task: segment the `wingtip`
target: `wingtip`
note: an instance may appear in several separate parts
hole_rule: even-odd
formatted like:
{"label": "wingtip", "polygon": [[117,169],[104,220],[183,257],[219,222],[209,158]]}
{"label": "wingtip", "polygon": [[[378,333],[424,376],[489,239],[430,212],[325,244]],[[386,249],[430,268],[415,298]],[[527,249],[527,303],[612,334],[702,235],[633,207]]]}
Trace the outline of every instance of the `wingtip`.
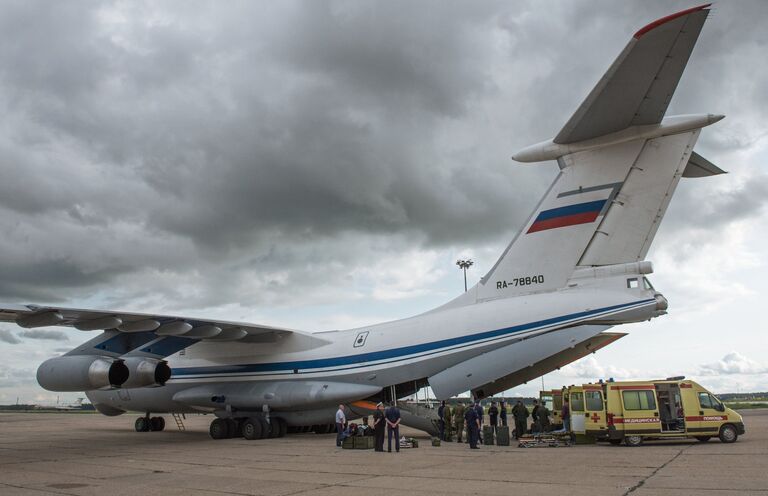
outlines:
{"label": "wingtip", "polygon": [[666,23],[678,18],[694,12],[706,9],[712,5],[712,3],[708,3],[699,6],[690,8],[661,18],[648,24],[636,32],[633,37],[637,39],[641,38],[645,34],[654,29]]}

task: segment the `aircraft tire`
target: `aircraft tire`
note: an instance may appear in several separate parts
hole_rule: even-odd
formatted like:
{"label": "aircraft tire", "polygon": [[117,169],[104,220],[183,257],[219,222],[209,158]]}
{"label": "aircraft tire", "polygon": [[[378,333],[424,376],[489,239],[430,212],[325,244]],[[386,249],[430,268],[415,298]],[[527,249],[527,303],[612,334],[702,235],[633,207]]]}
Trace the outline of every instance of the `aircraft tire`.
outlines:
{"label": "aircraft tire", "polygon": [[227,419],[215,418],[211,423],[209,429],[209,433],[212,439],[226,439],[229,435],[229,425]]}
{"label": "aircraft tire", "polygon": [[135,428],[136,432],[148,432],[149,430],[149,424],[146,419],[146,417],[138,417],[135,422]]}
{"label": "aircraft tire", "polygon": [[275,418],[273,419],[273,423],[278,429],[277,435],[276,437],[280,438],[285,437],[288,428],[287,423],[283,418]]}
{"label": "aircraft tire", "polygon": [[259,419],[251,418],[247,418],[242,424],[242,431],[243,437],[247,440],[251,440],[260,439],[262,436],[262,423]]}
{"label": "aircraft tire", "polygon": [[239,419],[231,418],[226,419],[228,426],[228,433],[227,438],[241,437],[241,429],[240,422],[237,420]]}
{"label": "aircraft tire", "polygon": [[269,437],[270,430],[271,428],[269,423],[262,417],[258,417],[258,421],[261,423],[261,427],[262,427],[260,435],[260,439],[265,439]]}
{"label": "aircraft tire", "polygon": [[164,430],[165,426],[165,421],[163,417],[151,417],[149,424],[150,430],[154,432],[159,432]]}
{"label": "aircraft tire", "polygon": [[738,433],[735,427],[730,424],[726,424],[721,427],[720,432],[718,436],[721,442],[726,443],[731,443],[735,442],[738,438]]}

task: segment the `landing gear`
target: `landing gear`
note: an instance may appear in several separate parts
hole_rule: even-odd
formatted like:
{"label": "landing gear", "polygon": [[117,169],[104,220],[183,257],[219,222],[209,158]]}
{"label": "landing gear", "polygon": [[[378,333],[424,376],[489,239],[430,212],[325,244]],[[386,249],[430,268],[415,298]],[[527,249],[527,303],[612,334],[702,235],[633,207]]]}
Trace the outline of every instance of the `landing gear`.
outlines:
{"label": "landing gear", "polygon": [[257,416],[245,418],[217,418],[212,421],[210,425],[209,432],[213,439],[223,439],[237,437],[242,437],[249,440],[284,437],[288,430],[287,422],[283,419],[278,417],[272,417],[269,423],[263,416]]}
{"label": "landing gear", "polygon": [[150,417],[148,412],[147,416],[140,417],[136,419],[135,424],[135,428],[136,432],[163,431],[165,427],[165,421],[163,417]]}

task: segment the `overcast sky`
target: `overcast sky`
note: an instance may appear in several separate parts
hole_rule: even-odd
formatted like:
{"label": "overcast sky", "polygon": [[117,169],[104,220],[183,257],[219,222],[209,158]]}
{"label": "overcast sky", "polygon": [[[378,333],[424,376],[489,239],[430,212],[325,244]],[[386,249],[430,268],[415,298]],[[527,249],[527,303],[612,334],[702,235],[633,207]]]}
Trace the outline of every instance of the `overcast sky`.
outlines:
{"label": "overcast sky", "polygon": [[[490,268],[557,173],[556,164],[520,165],[508,158],[519,148],[554,136],[636,30],[656,18],[694,5],[689,2],[542,1],[464,2],[40,2],[0,1],[0,301],[173,313],[318,330],[349,327],[409,316],[448,301],[464,288],[455,258],[469,255],[477,262],[468,275],[473,283]],[[719,392],[768,390],[768,342],[762,310],[767,293],[768,133],[767,2],[735,1],[715,4],[668,113],[724,113],[727,119],[704,130],[695,150],[726,170],[728,176],[682,181],[648,258],[656,264],[652,282],[670,299],[670,314],[653,322],[621,327],[631,334],[600,353],[545,377],[546,387],[606,377],[643,378],[684,374]],[[69,329],[24,330],[4,324],[0,328],[0,401],[49,401],[56,396],[37,387],[34,373],[41,360],[70,349],[88,337]],[[526,395],[538,389],[539,382],[514,389]]]}

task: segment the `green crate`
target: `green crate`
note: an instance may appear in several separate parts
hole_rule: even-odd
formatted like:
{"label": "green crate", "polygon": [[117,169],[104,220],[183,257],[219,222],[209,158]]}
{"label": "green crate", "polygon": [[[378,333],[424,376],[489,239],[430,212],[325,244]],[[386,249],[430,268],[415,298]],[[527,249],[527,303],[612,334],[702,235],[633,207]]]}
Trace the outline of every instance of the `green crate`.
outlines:
{"label": "green crate", "polygon": [[440,438],[436,437],[433,437],[432,440],[432,446],[435,447],[439,447],[441,446],[441,442]]}
{"label": "green crate", "polygon": [[342,442],[342,448],[345,449],[353,449],[355,448],[354,441],[355,437],[346,437]]}

